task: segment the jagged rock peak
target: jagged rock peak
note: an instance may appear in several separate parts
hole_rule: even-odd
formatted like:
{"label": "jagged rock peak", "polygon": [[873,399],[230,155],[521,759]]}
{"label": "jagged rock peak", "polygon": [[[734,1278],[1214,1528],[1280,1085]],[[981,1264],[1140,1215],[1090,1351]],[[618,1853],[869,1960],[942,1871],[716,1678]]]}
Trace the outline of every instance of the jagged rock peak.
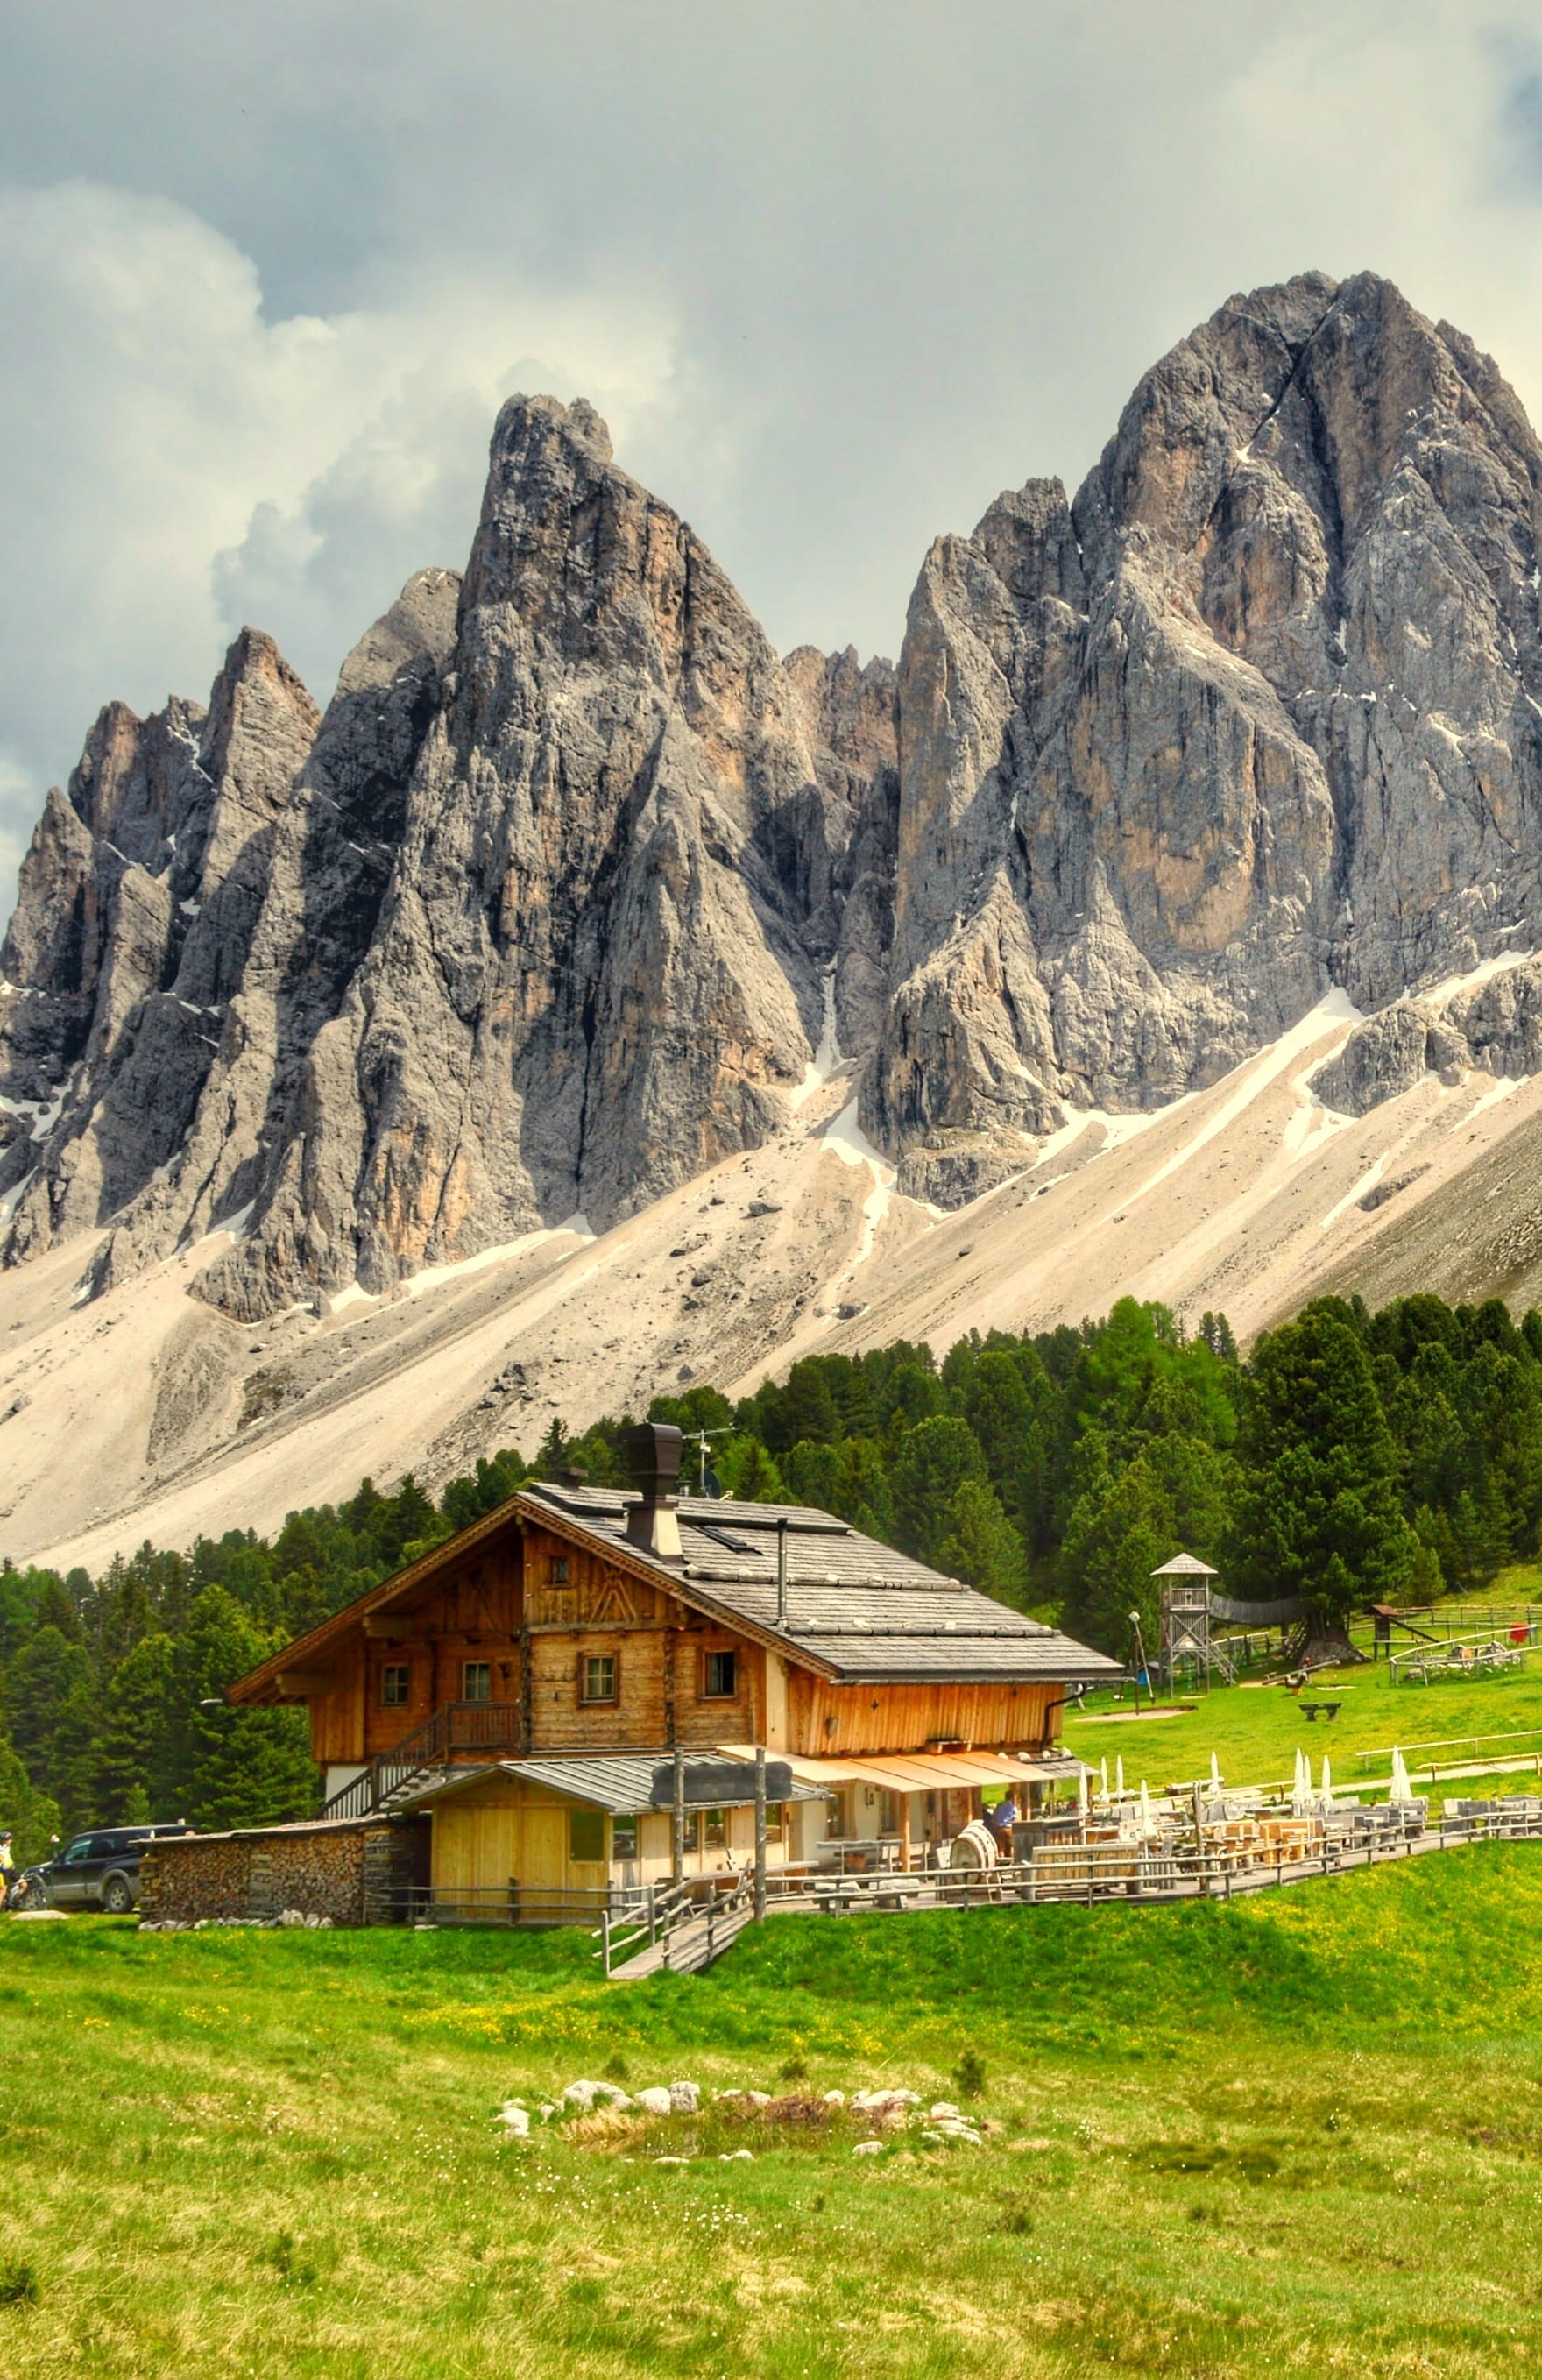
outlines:
{"label": "jagged rock peak", "polygon": [[1420,316],[1390,284],[1367,273],[1340,284],[1316,273],[1231,301],[1147,373],[1074,504],[1044,481],[997,501],[971,538],[940,540],[922,568],[900,665],[902,790],[892,995],[864,1106],[868,1129],[898,1154],[938,1129],[993,1134],[1007,1153],[1075,1106],[1147,1107],[1213,1079],[1339,984],[1366,1009],[1502,951],[1533,910],[1542,783],[1537,541],[1542,453],[1512,391],[1467,339]]}
{"label": "jagged rock peak", "polygon": [[849,655],[784,666],[698,538],[613,461],[608,432],[590,407],[530,396],[505,405],[494,428],[484,504],[467,573],[421,571],[346,660],[323,720],[268,638],[243,631],[202,713],[103,714],[79,773],[78,806],[53,804],[42,823],[10,946],[28,989],[54,1002],[40,1050],[32,999],[11,1003],[10,1078],[30,1059],[34,1096],[7,1161],[13,1257],[70,1231],[106,1227],[90,1277],[100,1287],[237,1213],[241,1240],[201,1276],[201,1293],[248,1318],[358,1284],[378,1293],[426,1262],[454,1262],[581,1210],[601,1223],[780,1129],[822,1030],[828,970],[849,1028],[874,1032],[886,953],[895,773],[893,672]]}
{"label": "jagged rock peak", "polygon": [[1493,362],[1374,275],[1309,275],[1231,299],[1145,375],[1080,491],[1030,480],[924,557],[898,664],[798,649],[783,660],[694,530],[615,464],[606,427],[589,405],[521,395],[500,411],[467,572],[421,571],[346,661],[324,719],[266,637],[238,637],[204,710],[176,700],[148,721],[110,706],[35,832],[2,961],[3,1255],[14,1261],[73,1232],[99,1232],[91,1279],[105,1282],[238,1214],[240,1241],[202,1276],[202,1293],[244,1318],[460,1260],[581,1212],[599,1227],[782,1128],[817,1047],[860,1074],[862,1123],[920,1196],[956,1204],[1024,1164],[1072,1108],[1149,1108],[1212,1081],[1338,987],[1390,1021],[1345,1050],[1332,1084],[1352,1105],[1419,1065],[1529,1063],[1542,1005],[1521,977],[1471,1002],[1449,983],[1528,946],[1542,837],[1542,675],[1537,549],[1542,451]]}

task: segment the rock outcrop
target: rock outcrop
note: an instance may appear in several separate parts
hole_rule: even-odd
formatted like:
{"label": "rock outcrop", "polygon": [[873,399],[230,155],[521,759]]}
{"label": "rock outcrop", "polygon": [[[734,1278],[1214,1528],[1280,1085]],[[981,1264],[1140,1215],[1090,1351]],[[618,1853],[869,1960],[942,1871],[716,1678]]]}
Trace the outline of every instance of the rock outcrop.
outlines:
{"label": "rock outcrop", "polygon": [[866,1095],[864,1122],[893,1151],[941,1127],[1041,1133],[1072,1106],[1147,1107],[1212,1080],[1338,984],[1367,1010],[1512,946],[1536,901],[1542,772],[1536,538],[1542,454],[1512,392],[1461,333],[1423,320],[1386,281],[1311,276],[1232,300],[1148,374],[1073,504],[1051,481],[998,500],[970,539],[939,540],[917,587],[900,669],[902,788],[892,999]]}
{"label": "rock outcrop", "polygon": [[15,1259],[81,1228],[109,1226],[91,1274],[98,1288],[235,1215],[244,1235],[201,1279],[202,1293],[248,1320],[358,1283],[377,1293],[424,1264],[452,1262],[583,1211],[603,1226],[730,1151],[758,1146],[783,1125],[826,1026],[826,986],[873,1030],[885,956],[895,786],[892,671],[800,653],[785,667],[691,529],[614,467],[603,425],[587,406],[515,399],[499,418],[482,518],[466,579],[425,571],[349,658],[323,721],[269,642],[247,632],[232,650],[207,716],[178,706],[145,723],[116,709],[100,720],[67,797],[53,795],[30,853],[6,957],[12,1109],[7,1255]]}
{"label": "rock outcrop", "polygon": [[466,575],[424,570],[348,658],[324,720],[267,638],[242,632],[203,710],[179,700],[145,722],[113,705],[37,827],[0,965],[0,1257],[11,1263],[90,1231],[89,1288],[112,1283],[227,1222],[234,1244],[199,1276],[200,1293],[243,1322],[468,1257],[580,1215],[602,1229],[721,1159],[780,1133],[814,1070],[852,1066],[864,1127],[918,1200],[958,1206],[1023,1168],[1073,1111],[1148,1109],[1209,1084],[1338,988],[1372,1015],[1321,1075],[1319,1097],[1357,1114],[1429,1073],[1530,1074],[1542,1057],[1542,970],[1524,966],[1542,852],[1542,669],[1537,542],[1542,450],[1493,363],[1377,278],[1310,275],[1231,301],[1147,375],[1078,495],[1033,480],[926,557],[898,667],[803,649],[782,660],[691,528],[618,468],[591,408],[519,397],[498,419],[481,519]]}

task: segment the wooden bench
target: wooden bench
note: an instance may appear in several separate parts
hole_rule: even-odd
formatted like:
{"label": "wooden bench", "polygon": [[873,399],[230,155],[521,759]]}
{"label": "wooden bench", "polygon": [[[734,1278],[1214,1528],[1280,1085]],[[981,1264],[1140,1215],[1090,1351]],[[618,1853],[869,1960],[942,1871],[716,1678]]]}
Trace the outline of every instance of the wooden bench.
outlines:
{"label": "wooden bench", "polygon": [[1341,1700],[1303,1702],[1301,1707],[1308,1723],[1315,1723],[1320,1711],[1328,1721],[1336,1720],[1342,1706]]}

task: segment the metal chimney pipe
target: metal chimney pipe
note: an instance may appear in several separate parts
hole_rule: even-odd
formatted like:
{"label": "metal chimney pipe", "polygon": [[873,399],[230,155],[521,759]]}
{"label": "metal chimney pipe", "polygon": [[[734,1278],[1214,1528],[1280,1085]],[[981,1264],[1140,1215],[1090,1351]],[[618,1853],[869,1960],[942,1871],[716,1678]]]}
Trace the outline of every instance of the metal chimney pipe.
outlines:
{"label": "metal chimney pipe", "polygon": [[787,1605],[788,1576],[787,1570],[787,1545],[788,1524],[785,1516],[779,1516],[777,1524],[778,1560],[777,1590],[777,1624],[780,1630],[785,1630],[788,1617]]}

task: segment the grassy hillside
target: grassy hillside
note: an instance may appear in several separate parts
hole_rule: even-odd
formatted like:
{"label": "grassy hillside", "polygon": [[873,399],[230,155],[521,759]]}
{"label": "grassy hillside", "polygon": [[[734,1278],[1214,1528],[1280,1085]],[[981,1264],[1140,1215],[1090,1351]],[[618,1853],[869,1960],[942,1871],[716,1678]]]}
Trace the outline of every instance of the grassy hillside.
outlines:
{"label": "grassy hillside", "polygon": [[[580,1937],[369,1934],[142,1937],[111,1921],[1,1925],[0,2368],[10,2375],[223,2372],[378,2380],[676,2374],[802,2380],[1174,2373],[1214,2380],[1289,2371],[1475,2380],[1534,2367],[1542,2352],[1542,2296],[1530,2251],[1542,2204],[1542,1852],[1488,1846],[1225,1906],[774,1922],[705,1977],[604,1987]],[[596,2072],[774,2087],[789,2066],[815,2090],[883,2081],[949,2095],[966,2050],[984,2062],[987,2145],[854,2158],[849,2131],[778,2133],[750,2163],[719,2163],[717,2128],[683,2119],[625,2154],[547,2132],[527,2147],[498,2141],[490,2119],[502,2098]],[[692,2149],[707,2151],[682,2168],[652,2164],[657,2148]]]}

